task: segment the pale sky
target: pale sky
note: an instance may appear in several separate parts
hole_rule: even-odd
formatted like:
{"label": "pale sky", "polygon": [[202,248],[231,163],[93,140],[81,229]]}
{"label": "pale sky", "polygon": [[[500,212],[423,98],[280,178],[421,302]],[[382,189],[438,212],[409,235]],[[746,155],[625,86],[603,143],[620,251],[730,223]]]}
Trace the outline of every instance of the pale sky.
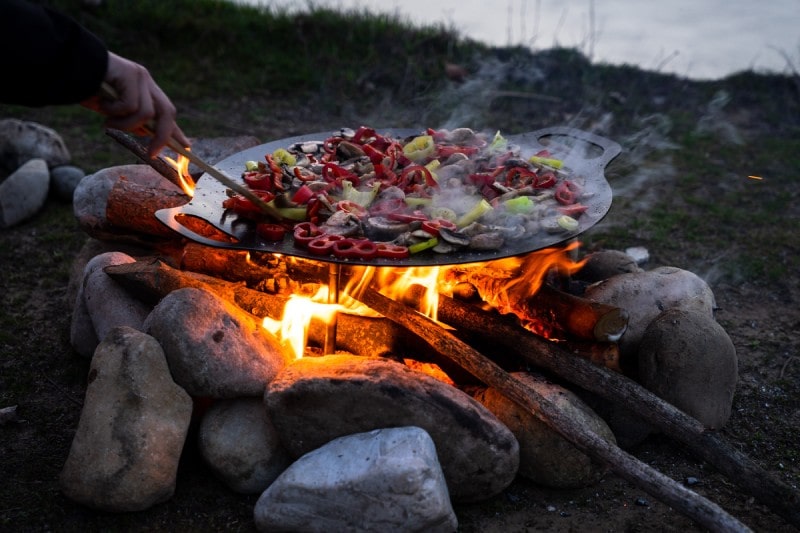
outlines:
{"label": "pale sky", "polygon": [[492,45],[525,44],[536,50],[550,48],[555,44],[577,48],[594,60],[615,64],[627,63],[651,70],[674,73],[696,79],[710,79],[748,68],[788,72],[784,54],[792,60],[795,69],[800,70],[800,0],[661,0],[657,2],[641,0],[302,0],[233,0],[242,2],[303,10],[309,5],[327,6],[346,9],[353,8],[395,13],[416,23],[443,23],[458,30],[463,35]]}

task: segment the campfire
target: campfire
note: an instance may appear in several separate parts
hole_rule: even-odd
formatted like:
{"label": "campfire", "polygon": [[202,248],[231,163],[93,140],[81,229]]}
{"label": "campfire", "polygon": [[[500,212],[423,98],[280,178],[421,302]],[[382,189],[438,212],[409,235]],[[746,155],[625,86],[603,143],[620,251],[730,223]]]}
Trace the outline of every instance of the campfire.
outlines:
{"label": "campfire", "polygon": [[[713,319],[714,297],[704,282],[692,273],[668,266],[645,271],[622,252],[583,253],[576,238],[526,253],[477,262],[397,267],[336,262],[236,246],[228,233],[181,208],[201,202],[186,175],[187,160],[162,162],[105,169],[85,179],[75,196],[76,216],[97,247],[81,274],[70,337],[77,352],[92,359],[82,417],[61,477],[65,495],[90,507],[118,512],[142,510],[169,498],[175,489],[177,467],[191,424],[198,426],[198,447],[211,468],[234,492],[260,495],[253,514],[258,529],[334,529],[367,524],[452,532],[458,524],[451,502],[477,502],[499,494],[519,475],[549,487],[568,488],[595,484],[609,469],[711,529],[740,529],[744,527],[719,507],[623,451],[653,432],[666,433],[786,516],[797,519],[796,495],[722,440],[715,432],[729,417],[736,376],[736,356],[729,338]],[[188,231],[177,231],[155,216],[165,210]],[[114,132],[114,137],[137,153],[145,153],[132,139]],[[635,413],[638,423],[618,424],[622,412]]]}

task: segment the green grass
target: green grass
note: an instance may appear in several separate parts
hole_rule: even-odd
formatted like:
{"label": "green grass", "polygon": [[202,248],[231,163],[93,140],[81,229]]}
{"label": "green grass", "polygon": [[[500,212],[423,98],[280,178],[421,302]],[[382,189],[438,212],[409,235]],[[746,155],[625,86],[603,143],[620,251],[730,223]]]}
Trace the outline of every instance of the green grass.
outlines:
{"label": "green grass", "polygon": [[[192,99],[200,99],[225,93],[233,95],[256,94],[288,95],[308,91],[323,92],[333,99],[356,92],[365,78],[375,78],[388,85],[403,88],[404,96],[409,97],[439,82],[443,57],[462,62],[484,46],[462,39],[456,32],[440,26],[415,27],[398,16],[369,13],[365,10],[338,11],[313,7],[307,12],[294,15],[278,10],[213,0],[141,0],[137,1],[109,0],[96,10],[83,10],[76,1],[61,0],[56,3],[102,37],[113,51],[147,64],[168,93]],[[144,32],[125,29],[146,28]]]}

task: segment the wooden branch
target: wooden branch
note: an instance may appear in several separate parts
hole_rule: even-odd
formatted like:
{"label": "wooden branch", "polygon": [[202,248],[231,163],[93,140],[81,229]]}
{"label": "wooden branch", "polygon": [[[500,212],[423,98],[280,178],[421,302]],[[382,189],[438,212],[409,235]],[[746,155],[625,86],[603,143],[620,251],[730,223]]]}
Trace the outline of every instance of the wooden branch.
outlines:
{"label": "wooden branch", "polygon": [[500,346],[539,367],[544,368],[572,383],[631,410],[668,436],[684,444],[694,455],[710,464],[795,527],[800,527],[800,493],[763,469],[713,431],[709,431],[699,422],[658,397],[631,379],[573,355],[556,344],[536,336],[500,316],[440,295],[437,319],[462,331],[477,333],[491,331],[493,340]]}
{"label": "wooden branch", "polygon": [[484,382],[528,410],[586,454],[610,467],[613,471],[697,522],[714,531],[749,531],[749,529],[718,506],[635,458],[586,428],[564,413],[554,404],[521,381],[515,379],[492,361],[442,328],[434,321],[371,289],[367,289],[358,297],[361,301],[420,337]]}
{"label": "wooden branch", "polygon": [[181,180],[177,170],[163,159],[159,157],[151,158],[148,153],[147,148],[139,142],[136,138],[129,134],[118,130],[110,128],[106,130],[106,134],[133,153],[144,163],[150,166],[165,178],[179,187],[181,187]]}

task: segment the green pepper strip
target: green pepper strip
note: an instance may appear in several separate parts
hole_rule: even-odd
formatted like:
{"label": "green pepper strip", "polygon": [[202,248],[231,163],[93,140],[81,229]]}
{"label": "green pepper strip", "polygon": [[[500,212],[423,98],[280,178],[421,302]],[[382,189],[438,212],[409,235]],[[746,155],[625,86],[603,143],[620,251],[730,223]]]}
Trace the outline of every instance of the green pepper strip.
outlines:
{"label": "green pepper strip", "polygon": [[408,246],[409,253],[414,254],[435,247],[438,243],[438,239],[434,237],[433,238],[417,243],[412,244]]}

